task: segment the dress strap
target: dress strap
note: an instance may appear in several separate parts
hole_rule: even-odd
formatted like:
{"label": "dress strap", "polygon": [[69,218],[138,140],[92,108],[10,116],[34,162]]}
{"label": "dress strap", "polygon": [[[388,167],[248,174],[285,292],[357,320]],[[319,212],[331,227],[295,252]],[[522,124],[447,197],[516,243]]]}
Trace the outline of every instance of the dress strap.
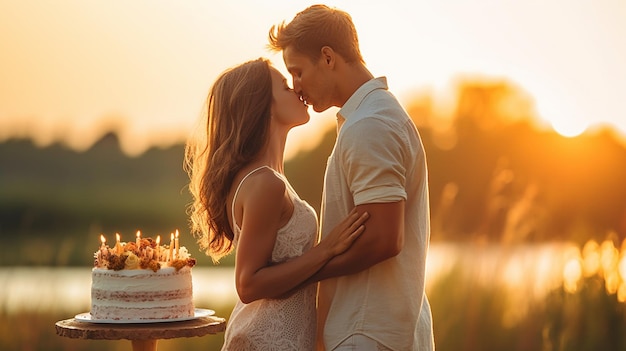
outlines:
{"label": "dress strap", "polygon": [[235,210],[234,212],[235,206],[235,202],[239,191],[241,186],[243,183],[247,178],[249,176],[259,170],[264,168],[268,168],[271,169],[269,166],[265,165],[257,168],[251,171],[243,177],[238,186],[236,190],[232,201],[231,208],[231,212],[233,224],[233,227],[237,227],[238,229],[238,226],[235,219]]}

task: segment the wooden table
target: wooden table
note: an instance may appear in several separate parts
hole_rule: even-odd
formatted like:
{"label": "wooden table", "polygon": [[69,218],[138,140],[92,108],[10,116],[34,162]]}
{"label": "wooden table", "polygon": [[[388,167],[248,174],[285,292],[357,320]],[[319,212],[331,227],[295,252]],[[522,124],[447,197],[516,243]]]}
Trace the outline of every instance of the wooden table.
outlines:
{"label": "wooden table", "polygon": [[79,321],[73,318],[59,321],[56,324],[56,331],[57,335],[71,338],[84,339],[114,340],[127,339],[132,341],[132,351],[157,351],[157,339],[167,339],[185,337],[203,336],[209,334],[214,334],[225,331],[226,326],[226,322],[224,318],[209,316],[186,321],[151,323],[123,324],[104,324]]}

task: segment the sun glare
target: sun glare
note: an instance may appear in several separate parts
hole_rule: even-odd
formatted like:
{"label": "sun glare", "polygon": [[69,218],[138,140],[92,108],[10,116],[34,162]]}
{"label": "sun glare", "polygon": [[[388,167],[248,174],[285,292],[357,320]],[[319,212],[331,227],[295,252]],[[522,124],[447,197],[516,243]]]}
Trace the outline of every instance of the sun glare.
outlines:
{"label": "sun glare", "polygon": [[583,133],[587,129],[587,125],[581,122],[575,121],[569,121],[557,120],[551,122],[552,128],[559,134],[565,137],[575,137]]}
{"label": "sun glare", "polygon": [[563,136],[570,138],[578,136],[586,131],[589,126],[588,122],[583,119],[582,113],[571,106],[569,106],[559,103],[549,103],[544,100],[537,102],[537,107],[540,118],[549,124],[554,131]]}

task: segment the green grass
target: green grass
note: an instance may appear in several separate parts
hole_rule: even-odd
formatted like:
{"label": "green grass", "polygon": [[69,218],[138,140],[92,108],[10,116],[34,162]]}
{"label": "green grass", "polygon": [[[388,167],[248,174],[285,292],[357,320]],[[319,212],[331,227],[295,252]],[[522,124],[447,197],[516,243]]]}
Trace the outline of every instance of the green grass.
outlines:
{"label": "green grass", "polygon": [[[501,286],[480,284],[474,279],[470,267],[458,265],[448,274],[442,277],[431,288],[429,294],[432,310],[437,351],[521,351],[525,350],[542,351],[594,351],[603,350],[622,351],[626,350],[626,302],[620,302],[616,294],[607,290],[604,277],[606,273],[601,270],[578,279],[576,283],[577,287],[576,292],[568,292],[561,286],[549,290],[544,299],[536,300],[529,296],[526,304],[519,304],[510,291]],[[527,276],[525,283],[532,284],[532,276]],[[517,313],[516,318],[511,319],[511,310]]]}
{"label": "green grass", "polygon": [[[131,342],[127,340],[91,340],[67,338],[56,335],[55,323],[60,320],[69,319],[68,315],[52,314],[25,313],[17,315],[0,314],[0,350],[13,351],[54,351],[58,350],[73,351],[127,351],[131,349]],[[158,351],[197,350],[213,351],[220,350],[223,341],[223,333],[199,337],[172,339],[158,340]],[[220,310],[218,315],[224,315],[225,310]]]}
{"label": "green grass", "polygon": [[[598,274],[578,281],[579,289],[574,293],[567,293],[561,286],[549,291],[545,299],[529,303],[523,314],[512,323],[507,316],[511,306],[511,296],[506,289],[493,285],[477,284],[466,266],[458,266],[439,279],[428,289],[432,308],[436,347],[438,351],[587,351],[607,350],[618,351],[626,350],[626,305],[618,301],[615,294],[606,293],[604,279]],[[56,321],[71,317],[57,313],[40,313],[32,312],[13,315],[2,312],[0,316],[0,350],[96,350],[130,350],[130,342],[126,340],[116,341],[80,340],[57,336],[54,327]],[[219,350],[223,341],[223,333],[216,335],[159,341],[159,350]],[[217,315],[228,317],[232,309],[232,305],[216,306]]]}

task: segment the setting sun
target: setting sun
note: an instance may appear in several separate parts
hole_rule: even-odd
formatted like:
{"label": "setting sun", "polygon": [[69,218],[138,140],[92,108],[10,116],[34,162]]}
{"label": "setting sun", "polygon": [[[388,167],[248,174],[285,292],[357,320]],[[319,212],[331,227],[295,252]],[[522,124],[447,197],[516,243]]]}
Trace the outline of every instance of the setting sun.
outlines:
{"label": "setting sun", "polygon": [[575,137],[581,134],[586,130],[587,126],[580,122],[563,120],[555,120],[552,122],[552,127],[556,132],[565,137]]}
{"label": "setting sun", "polygon": [[[563,97],[550,92],[544,92],[543,98],[537,98],[536,107],[540,119],[546,122],[549,127],[562,136],[570,138],[580,135],[586,131],[591,126],[591,121],[588,116],[593,112],[588,109],[584,109],[573,103],[563,103]],[[545,99],[545,96],[551,96],[553,99]]]}

